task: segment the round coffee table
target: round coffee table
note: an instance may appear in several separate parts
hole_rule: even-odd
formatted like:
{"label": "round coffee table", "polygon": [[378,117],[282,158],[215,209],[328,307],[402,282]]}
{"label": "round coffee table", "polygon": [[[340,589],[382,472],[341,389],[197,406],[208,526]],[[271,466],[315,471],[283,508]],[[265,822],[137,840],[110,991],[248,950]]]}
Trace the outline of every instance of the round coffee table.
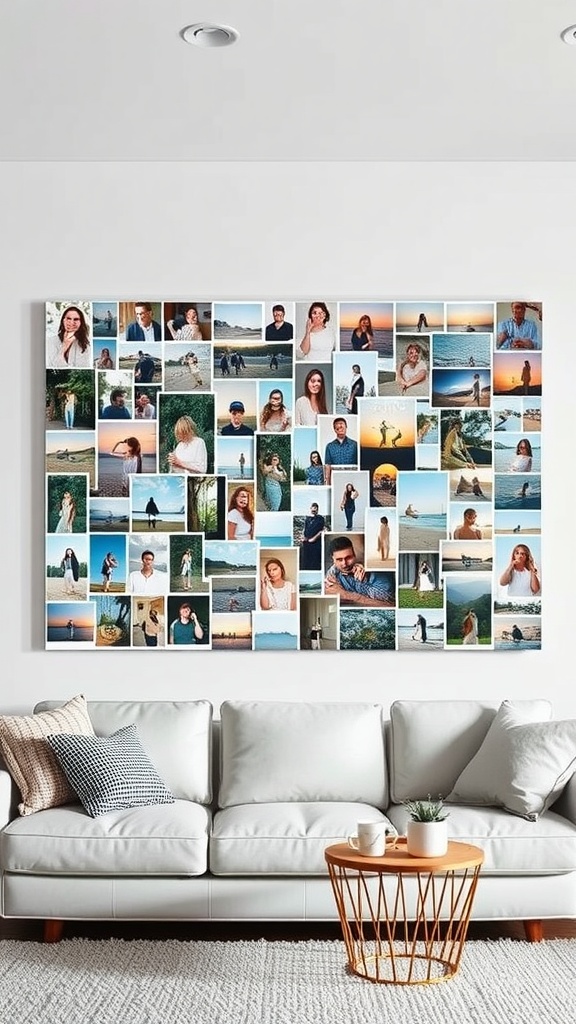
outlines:
{"label": "round coffee table", "polygon": [[445,857],[419,858],[408,855],[405,838],[401,837],[395,847],[379,858],[361,856],[344,843],[331,846],[324,852],[340,919],[350,970],[362,977],[377,983],[406,985],[435,983],[453,978],[458,969],[464,946],[481,865],[484,859],[484,852],[476,846],[450,841]]}

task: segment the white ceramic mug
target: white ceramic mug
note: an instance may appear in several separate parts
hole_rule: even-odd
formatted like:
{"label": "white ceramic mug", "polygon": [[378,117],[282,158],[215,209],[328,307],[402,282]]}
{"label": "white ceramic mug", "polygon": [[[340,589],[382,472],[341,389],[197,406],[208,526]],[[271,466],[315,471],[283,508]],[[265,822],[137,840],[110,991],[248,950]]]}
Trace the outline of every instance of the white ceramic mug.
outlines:
{"label": "white ceramic mug", "polygon": [[381,821],[358,821],[357,826],[357,832],[349,835],[347,839],[348,845],[362,856],[373,857],[379,857],[384,856],[386,850],[394,847],[398,839],[398,835],[395,829],[388,823]]}

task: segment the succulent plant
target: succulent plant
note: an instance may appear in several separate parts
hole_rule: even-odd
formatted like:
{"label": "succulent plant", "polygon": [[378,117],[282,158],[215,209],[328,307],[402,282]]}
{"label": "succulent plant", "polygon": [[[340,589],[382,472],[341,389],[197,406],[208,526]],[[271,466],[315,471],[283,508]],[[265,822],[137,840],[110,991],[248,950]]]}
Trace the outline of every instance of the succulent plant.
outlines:
{"label": "succulent plant", "polygon": [[439,822],[444,820],[449,816],[449,812],[445,810],[443,800],[441,796],[434,800],[429,793],[427,800],[405,800],[404,805],[408,810],[411,820],[419,822]]}

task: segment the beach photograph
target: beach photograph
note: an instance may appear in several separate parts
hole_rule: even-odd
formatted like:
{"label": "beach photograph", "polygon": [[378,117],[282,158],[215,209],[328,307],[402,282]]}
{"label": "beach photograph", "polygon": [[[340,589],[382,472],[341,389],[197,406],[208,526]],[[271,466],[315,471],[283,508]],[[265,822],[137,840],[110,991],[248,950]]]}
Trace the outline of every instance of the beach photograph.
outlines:
{"label": "beach photograph", "polygon": [[257,379],[261,378],[280,379],[292,376],[294,359],[294,344],[286,342],[252,343],[243,340],[233,344],[229,341],[213,344],[213,372],[214,382],[221,380]]}
{"label": "beach photograph", "polygon": [[378,375],[378,395],[384,397],[403,396],[413,398],[428,398],[430,394],[430,346],[428,337],[417,334],[398,337],[396,342],[395,368],[393,374],[386,370],[381,370]]}
{"label": "beach photograph", "polygon": [[522,399],[523,405],[523,410],[522,429],[525,431],[541,431],[541,395]]}
{"label": "beach photograph", "polygon": [[259,545],[253,541],[206,541],[204,547],[204,576],[255,575],[257,570],[257,564]]}
{"label": "beach photograph", "polygon": [[213,308],[213,334],[215,340],[257,340],[263,336],[263,304],[259,302],[215,302]]}
{"label": "beach photograph", "polygon": [[359,609],[343,609],[340,613],[340,650],[395,650],[395,611],[375,608]]}
{"label": "beach photograph", "polygon": [[450,500],[453,502],[470,504],[492,501],[493,487],[493,475],[491,467],[479,466],[474,469],[451,470],[449,476]]}
{"label": "beach photograph", "polygon": [[537,535],[541,533],[541,511],[523,508],[516,510],[496,510],[494,515],[495,529],[495,534],[531,535],[533,534]]}
{"label": "beach photograph", "polygon": [[443,302],[397,302],[395,309],[395,328],[397,333],[415,332],[424,333],[443,330],[445,325],[445,311]]}
{"label": "beach photograph", "polygon": [[99,423],[98,436],[98,497],[128,497],[131,477],[139,472],[155,473],[157,469],[156,448],[156,431],[154,422],[105,421]]}
{"label": "beach photograph", "polygon": [[[112,344],[115,344],[114,340],[118,334],[118,303],[114,300],[108,301],[100,301],[92,303],[92,326],[94,342],[93,343],[93,353],[95,361],[99,357],[101,350],[101,346],[106,346],[108,341],[112,340]],[[106,339],[100,342],[96,339]]]}
{"label": "beach photograph", "polygon": [[438,551],[440,540],[447,537],[447,474],[442,472],[402,473],[399,482],[397,503],[398,509],[399,545],[400,551],[413,551],[417,550]]}
{"label": "beach photograph", "polygon": [[253,481],[255,469],[254,464],[254,437],[222,437],[218,436],[216,447],[216,473],[227,476],[229,480],[238,484],[244,481]]}
{"label": "beach photograph", "polygon": [[95,431],[83,431],[81,432],[51,432],[46,435],[46,450],[45,464],[47,473],[64,474],[88,474],[90,490],[95,487],[96,471]]}
{"label": "beach photograph", "polygon": [[494,333],[494,304],[486,302],[469,302],[465,303],[455,302],[446,302],[446,328],[448,332],[487,333]]}
{"label": "beach photograph", "polygon": [[186,484],[185,477],[178,475],[136,475],[131,478],[131,531],[136,532],[153,529],[158,532],[175,533],[184,531],[186,515]]}
{"label": "beach photograph", "polygon": [[89,529],[91,533],[101,532],[112,533],[128,533],[130,525],[130,498],[107,498],[89,497]]}
{"label": "beach photograph", "polygon": [[432,394],[431,403],[433,407],[446,408],[468,408],[489,407],[491,398],[490,377],[490,370],[470,368],[466,369],[432,369]]}
{"label": "beach photograph", "polygon": [[211,391],[212,351],[210,344],[191,341],[183,344],[179,343],[167,344],[165,348],[164,361],[164,391]]}
{"label": "beach photograph", "polygon": [[492,603],[491,575],[479,576],[474,579],[462,579],[461,575],[448,574],[445,579],[446,603],[446,646],[473,650],[479,646],[492,645],[492,617],[491,613]]}
{"label": "beach photograph", "polygon": [[526,616],[520,615],[508,618],[499,618],[494,623],[494,650],[540,650],[542,645],[541,620],[539,615]]}
{"label": "beach photograph", "polygon": [[79,648],[91,648],[94,643],[95,621],[95,606],[93,602],[84,603],[68,601],[50,603],[46,604],[46,642],[48,648],[65,649],[70,647]]}
{"label": "beach photograph", "polygon": [[440,542],[441,570],[443,574],[460,572],[466,574],[477,572],[491,572],[493,567],[493,554],[492,543],[486,541],[470,540],[446,540]]}
{"label": "beach photograph", "polygon": [[66,536],[48,535],[45,541],[45,549],[46,601],[86,601],[88,594],[88,556],[89,548],[87,535]]}
{"label": "beach photograph", "polygon": [[228,614],[214,612],[211,617],[212,639],[212,650],[252,650],[252,619],[250,613]]}
{"label": "beach photograph", "polygon": [[299,589],[300,595],[304,596],[321,595],[322,591],[324,575],[323,571],[300,571],[299,576]]}
{"label": "beach photograph", "polygon": [[102,535],[98,534],[90,537],[89,553],[90,557],[90,565],[89,588],[91,593],[124,593],[126,589],[127,568],[126,547],[126,536]]}
{"label": "beach photograph", "polygon": [[540,434],[533,433],[530,438],[525,437],[523,433],[516,433],[509,432],[494,439],[494,469],[496,473],[541,473],[541,448]]}
{"label": "beach photograph", "polygon": [[[357,351],[359,355],[364,351],[376,351],[380,358],[390,358],[393,354],[393,319],[394,315],[392,302],[375,302],[369,303],[341,302],[339,306],[339,346],[341,351]],[[369,322],[359,323],[365,317],[369,317]],[[365,350],[364,345],[369,345],[369,349]]]}
{"label": "beach photograph", "polygon": [[397,649],[401,651],[441,651],[444,647],[444,621],[445,617],[443,608],[432,608],[421,611],[417,608],[410,607],[406,608],[399,608],[396,613],[397,633]]}
{"label": "beach photograph", "polygon": [[518,511],[528,509],[541,509],[542,498],[541,491],[541,474],[506,473],[508,474],[497,474],[494,479],[495,497],[495,509],[500,510],[513,509]]}
{"label": "beach photograph", "polygon": [[299,646],[299,616],[297,611],[275,612],[273,616],[263,610],[252,614],[253,638],[253,650],[297,650]]}
{"label": "beach photograph", "polygon": [[462,539],[475,541],[492,539],[494,526],[492,505],[477,501],[473,498],[467,504],[450,502],[449,507],[449,534],[451,539],[458,540],[462,534]]}
{"label": "beach photograph", "polygon": [[253,612],[256,608],[256,577],[245,576],[247,577],[236,576],[238,577],[217,577],[212,582],[212,610],[216,613],[224,613],[235,616],[239,614]]}
{"label": "beach photograph", "polygon": [[492,334],[452,333],[434,333],[432,337],[432,363],[434,367],[457,367],[464,368],[475,367],[490,368],[491,362]]}
{"label": "beach photograph", "polygon": [[495,396],[542,396],[542,377],[541,352],[512,352],[495,352],[493,360],[493,391]]}
{"label": "beach photograph", "polygon": [[495,434],[518,431],[522,429],[521,425],[522,421],[523,399],[519,397],[495,397],[492,402],[493,424],[493,429]]}
{"label": "beach photograph", "polygon": [[291,511],[270,512],[270,511],[259,512],[255,519],[255,539],[262,545],[270,547],[292,547],[294,543],[292,534],[293,522]]}

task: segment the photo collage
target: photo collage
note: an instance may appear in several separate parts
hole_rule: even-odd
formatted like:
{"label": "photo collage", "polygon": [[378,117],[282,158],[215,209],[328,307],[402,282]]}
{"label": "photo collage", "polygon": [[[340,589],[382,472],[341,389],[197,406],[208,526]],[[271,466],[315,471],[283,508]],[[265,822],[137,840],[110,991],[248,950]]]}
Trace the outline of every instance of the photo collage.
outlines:
{"label": "photo collage", "polygon": [[541,499],[542,303],[537,301],[272,300],[226,301],[192,298],[183,300],[55,300],[46,303],[45,332],[45,600],[47,649],[322,650],[450,651],[455,650],[532,650],[541,648]]}

